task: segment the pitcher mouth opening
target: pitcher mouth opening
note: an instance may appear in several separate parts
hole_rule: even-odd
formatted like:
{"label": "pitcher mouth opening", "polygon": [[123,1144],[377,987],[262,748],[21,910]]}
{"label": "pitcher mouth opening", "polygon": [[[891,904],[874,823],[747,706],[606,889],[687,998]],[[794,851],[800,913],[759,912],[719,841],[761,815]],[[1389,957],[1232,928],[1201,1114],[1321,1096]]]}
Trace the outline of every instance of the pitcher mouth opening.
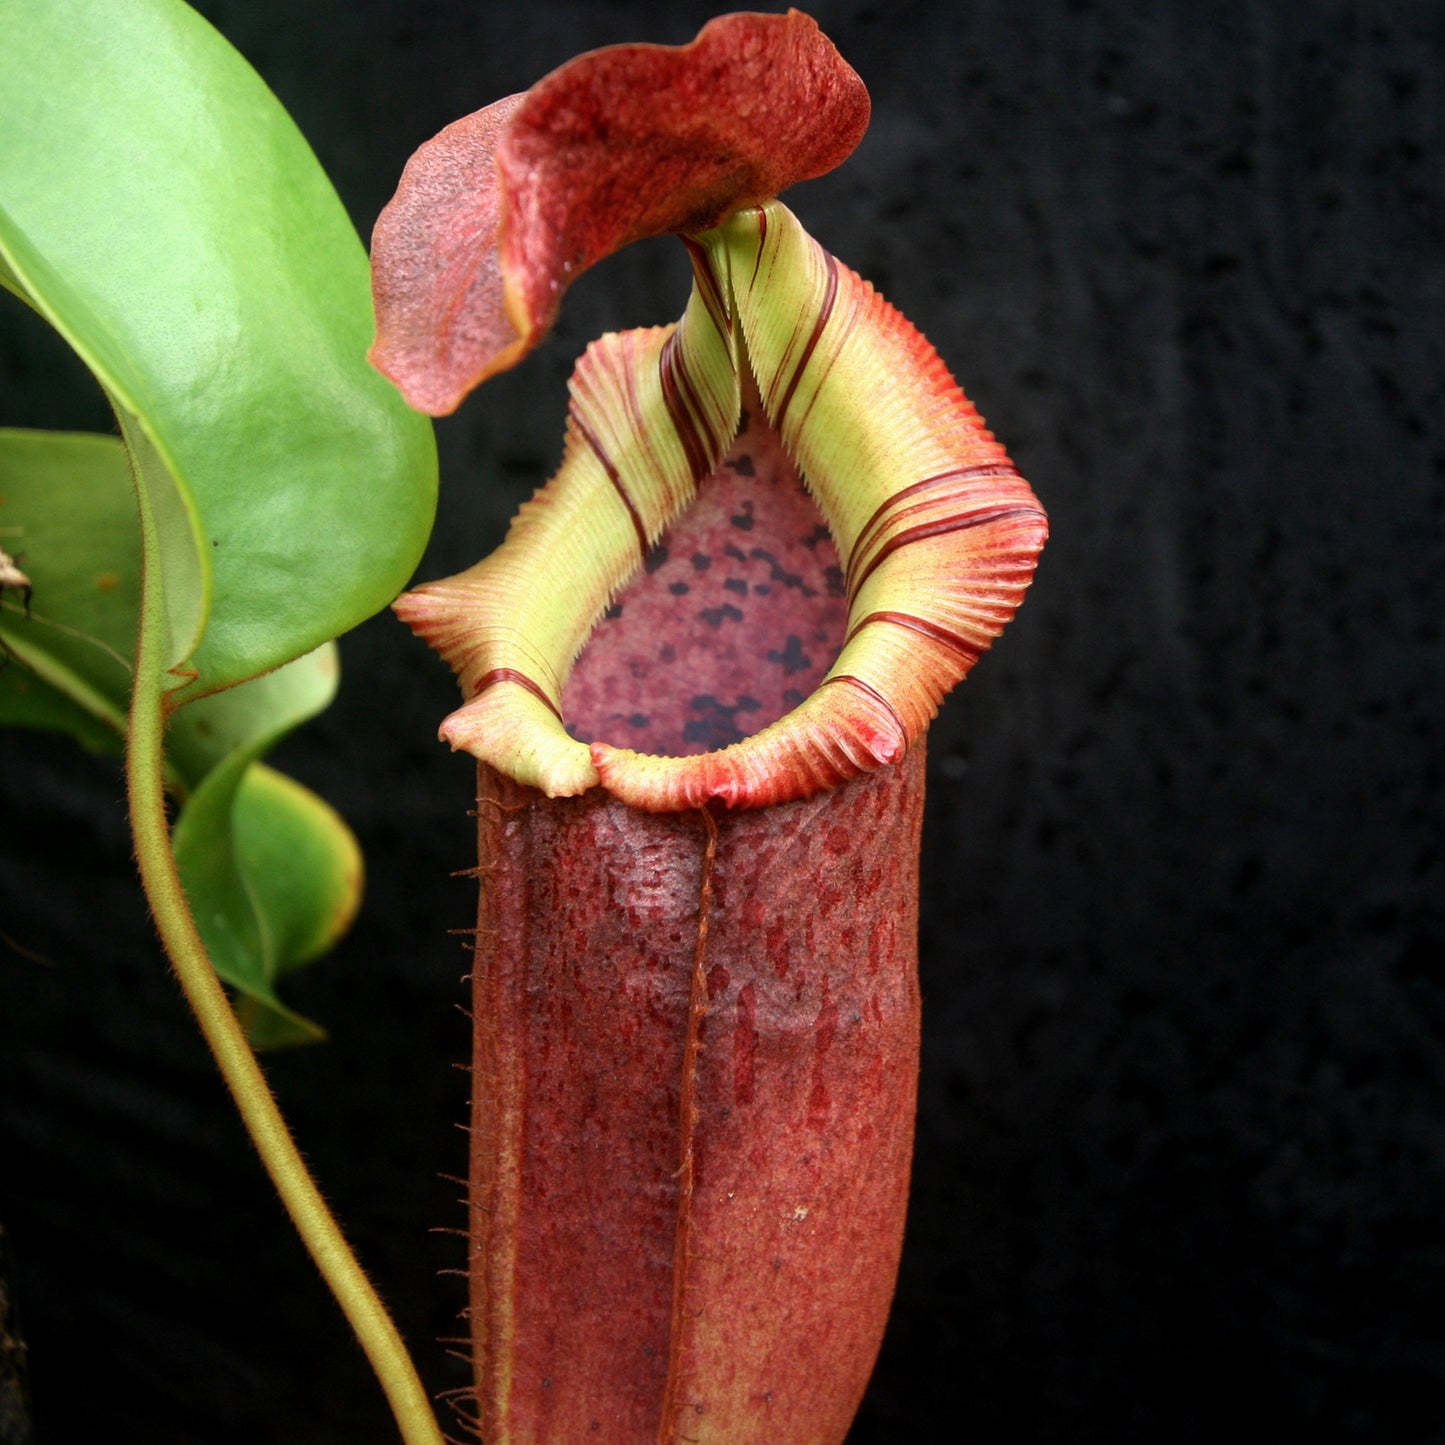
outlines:
{"label": "pitcher mouth opening", "polygon": [[843,646],[848,610],[843,570],[826,524],[752,395],[744,393],[740,433],[719,466],[701,483],[695,500],[649,552],[646,562],[599,619],[563,688],[562,715],[569,733],[583,743],[667,758],[695,758],[733,746],[784,718],[818,687]]}
{"label": "pitcher mouth opening", "polygon": [[[521,511],[501,549],[457,578],[425,586],[397,601],[400,615],[454,666],[468,701],[441,726],[445,740],[552,796],[572,796],[599,784],[626,802],[654,812],[706,806],[758,807],[805,797],[900,759],[1020,605],[1048,527],[1039,503],[925,339],[865,283],[815,243],[777,201],[739,212],[715,230],[689,240],[696,284],[677,326],[607,335],[588,349],[574,374],[567,444],[559,473]],[[760,527],[758,468],[786,477],[794,513]],[[691,592],[716,565],[716,598],[700,608]],[[645,635],[624,645],[630,606]],[[768,553],[773,542],[793,548],[791,561]],[[750,428],[739,439],[745,395]]]}
{"label": "pitcher mouth opening", "polygon": [[[519,514],[503,547],[463,575],[407,593],[396,610],[453,665],[467,701],[442,726],[443,737],[519,782],[565,797],[598,786],[654,812],[720,804],[750,808],[804,797],[900,759],[1019,606],[1047,532],[1042,508],[928,342],[863,280],[816,244],[776,196],[789,185],[829,171],[854,149],[868,121],[867,89],[812,21],[793,10],[784,16],[736,14],[711,21],[688,47],[613,47],[576,58],[530,89],[454,123],[414,154],[372,237],[378,327],[372,359],[421,410],[448,413],[474,385],[519,361],[544,335],[572,278],[619,247],[649,235],[678,234],[693,257],[693,293],[677,326],[611,334],[590,346],[573,375],[566,450],[558,473]],[[745,675],[728,696],[704,679],[687,696],[703,700],[665,733],[672,754],[638,751],[666,700],[650,695],[621,709],[563,698],[567,679],[599,620],[724,461],[737,436],[747,378],[756,380],[761,412],[819,510],[842,564],[846,627],[816,651],[797,628],[752,652],[759,688],[774,653],[816,685],[777,719]],[[655,620],[659,636],[696,622],[681,590]],[[739,604],[724,598],[695,611],[717,615],[717,644]],[[689,751],[732,732],[747,735],[720,749]],[[752,597],[755,582],[743,569],[732,579]],[[814,658],[837,649],[820,678]]]}

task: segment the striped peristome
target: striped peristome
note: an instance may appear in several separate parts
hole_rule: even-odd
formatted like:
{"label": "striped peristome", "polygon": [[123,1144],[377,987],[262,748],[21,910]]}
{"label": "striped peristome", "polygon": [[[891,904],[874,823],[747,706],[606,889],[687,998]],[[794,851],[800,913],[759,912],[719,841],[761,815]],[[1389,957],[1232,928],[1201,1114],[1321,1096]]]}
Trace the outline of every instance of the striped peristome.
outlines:
{"label": "striped peristome", "polygon": [[[802,798],[898,759],[929,724],[942,698],[999,634],[1021,602],[1048,526],[1038,502],[928,342],[868,284],[817,245],[776,200],[743,209],[688,243],[696,278],[687,311],[676,327],[611,334],[589,348],[573,376],[567,445],[558,474],[521,511],[499,551],[458,577],[421,587],[398,602],[402,616],[452,663],[469,700],[443,723],[441,736],[513,778],[555,796],[572,796],[599,783],[627,803],[656,812],[723,803],[747,808]],[[565,678],[598,618],[722,457],[738,426],[743,366],[750,367],[767,418],[800,472],[837,545],[848,587],[849,625],[840,654],[821,685],[792,712],[733,746],[695,756],[662,758],[571,738],[559,714]]]}
{"label": "striped peristome", "polygon": [[[469,701],[442,724],[443,739],[552,796],[573,796],[599,782],[588,749],[567,734],[561,719],[562,688],[574,660],[612,596],[645,559],[646,549],[694,496],[699,476],[716,465],[736,429],[740,403],[733,331],[711,315],[697,286],[678,325],[608,334],[590,346],[572,376],[568,433],[561,467],[552,480],[521,508],[502,547],[463,573],[404,594],[395,605],[400,616],[451,664]],[[669,387],[686,401],[669,403]]]}

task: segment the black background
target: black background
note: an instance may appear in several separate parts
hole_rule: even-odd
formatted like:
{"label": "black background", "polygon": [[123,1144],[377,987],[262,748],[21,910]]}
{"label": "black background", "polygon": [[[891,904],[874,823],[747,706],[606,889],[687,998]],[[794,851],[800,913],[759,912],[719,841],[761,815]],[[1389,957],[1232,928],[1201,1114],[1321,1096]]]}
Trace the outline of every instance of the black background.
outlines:
{"label": "black background", "polygon": [[[939,347],[1051,511],[1054,534],[1024,611],[933,729],[922,943],[926,1026],[913,1212],[895,1316],[852,1441],[1445,1441],[1445,897],[1441,849],[1442,621],[1445,13],[1439,5],[977,0],[968,6],[826,2],[813,11],[873,91],[874,124],[853,160],[788,199],[822,243],[875,282]],[[15,1250],[40,1441],[349,1442],[393,1439],[379,1391],[274,1202],[155,948],[131,870],[117,769],[47,737],[0,739],[0,1214]],[[433,741],[453,694],[449,675],[397,623],[382,616],[343,641],[343,697],[277,759],[343,808],[372,870],[366,909],[348,942],[291,994],[334,1038],[270,1068],[306,1153],[438,1390],[463,1378],[434,1337],[457,1333],[459,1240],[428,1230],[464,1222],[443,1172],[463,1171],[464,953],[446,931],[470,923],[470,766]],[[209,0],[200,7],[259,68],[310,138],[365,236],[411,149],[450,121],[599,43],[689,39],[712,7],[455,0]],[[509,511],[556,466],[570,363],[600,330],[672,319],[686,294],[679,247],[661,240],[609,261],[573,290],[551,343],[439,426],[445,496],[424,577],[455,571],[495,543]],[[14,304],[0,305],[0,424],[110,426],[86,376]]]}

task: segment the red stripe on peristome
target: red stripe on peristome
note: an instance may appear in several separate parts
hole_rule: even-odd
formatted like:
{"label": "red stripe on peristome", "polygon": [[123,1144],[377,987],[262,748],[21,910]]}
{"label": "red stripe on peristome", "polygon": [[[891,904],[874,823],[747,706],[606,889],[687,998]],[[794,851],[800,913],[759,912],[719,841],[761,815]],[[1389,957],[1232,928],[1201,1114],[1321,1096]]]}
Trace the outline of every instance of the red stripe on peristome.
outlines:
{"label": "red stripe on peristome", "polygon": [[758,205],[755,209],[758,219],[758,242],[753,271],[749,281],[750,291],[756,284],[766,238],[768,221],[766,208]]}
{"label": "red stripe on peristome", "polygon": [[903,547],[935,537],[1020,517],[1034,517],[1042,521],[1044,515],[1038,507],[1013,505],[993,508],[947,518],[906,530],[882,542],[863,571],[849,587],[850,601],[885,558]]}
{"label": "red stripe on peristome", "polygon": [[688,251],[692,262],[694,276],[705,307],[725,342],[730,336],[731,327],[726,299],[711,266],[707,250],[692,238],[684,235],[680,237]]}
{"label": "red stripe on peristome", "polygon": [[845,645],[870,624],[880,622],[902,627],[926,637],[955,653],[970,667],[977,661],[984,649],[942,625],[909,613],[892,610],[880,610],[867,615],[849,630]]}
{"label": "red stripe on peristome", "polygon": [[472,689],[473,697],[477,696],[495,684],[506,682],[514,683],[521,686],[544,704],[561,721],[561,714],[556,705],[539,684],[525,674],[515,669],[503,667],[491,670],[478,679]]}
{"label": "red stripe on peristome", "polygon": [[615,465],[597,438],[574,408],[572,415],[572,420],[581,436],[599,461],[630,516],[637,536],[641,558],[645,562],[648,552],[648,539],[643,519],[625,487]]}
{"label": "red stripe on peristome", "polygon": [[902,502],[951,483],[994,477],[1020,479],[1017,469],[1005,455],[998,459],[983,463],[951,469],[910,484],[893,493],[881,503],[860,530],[854,542],[849,565],[849,571],[872,540],[872,534],[883,529],[885,517]]}
{"label": "red stripe on peristome", "polygon": [[887,713],[906,746],[911,741],[908,730],[891,702],[874,687],[862,679],[850,674],[836,674],[826,678],[820,686],[841,683],[850,685]]}
{"label": "red stripe on peristome", "polygon": [[805,370],[829,320],[836,300],[838,285],[838,261],[825,250],[822,254],[826,266],[827,278],[823,300],[811,334],[802,352],[798,363],[794,370],[784,395],[772,418],[773,425],[781,435],[784,426],[786,414]]}
{"label": "red stripe on peristome", "polygon": [[712,469],[711,451],[702,430],[700,405],[689,376],[681,358],[678,341],[680,330],[674,330],[665,343],[659,357],[659,376],[664,399],[669,415],[686,455],[692,480],[697,483]]}

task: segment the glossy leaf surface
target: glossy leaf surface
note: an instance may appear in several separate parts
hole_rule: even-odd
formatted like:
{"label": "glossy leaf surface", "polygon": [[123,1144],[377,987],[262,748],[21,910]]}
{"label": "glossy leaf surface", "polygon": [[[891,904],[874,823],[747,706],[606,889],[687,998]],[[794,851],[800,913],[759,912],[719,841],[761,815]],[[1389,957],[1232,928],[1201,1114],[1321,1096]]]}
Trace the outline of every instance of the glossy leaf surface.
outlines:
{"label": "glossy leaf surface", "polygon": [[92,750],[122,750],[133,663],[140,590],[140,548],[130,472],[122,445],[113,437],[0,429],[0,545],[21,558],[34,586],[28,610],[13,593],[5,596],[0,635],[12,659],[0,674],[0,723],[66,731]]}
{"label": "glossy leaf surface", "polygon": [[435,458],[430,431],[364,362],[370,327],[367,259],[335,194],[300,134],[259,78],[209,25],[179,0],[119,0],[99,13],[84,0],[7,1],[0,59],[0,274],[64,335],[108,391],[136,448],[151,453],[145,469],[163,532],[165,581],[175,656],[199,674],[193,694],[227,687],[308,651],[386,604],[406,579],[426,539],[434,504]]}
{"label": "glossy leaf surface", "polygon": [[[257,1042],[273,1045],[318,1037],[320,1030],[286,1010],[275,997],[276,980],[323,952],[343,933],[360,899],[360,851],[345,824],[319,797],[256,761],[284,732],[324,708],[334,695],[337,677],[335,647],[329,644],[275,671],[179,709],[167,733],[167,771],[172,793],[185,801],[176,835],[177,854],[199,925],[221,975],[250,999],[248,1023]],[[123,445],[114,437],[0,429],[0,533],[22,553],[34,588],[28,612],[12,593],[0,613],[0,637],[11,657],[0,675],[0,723],[66,732],[92,750],[122,751],[138,619],[141,558],[131,477]]]}
{"label": "glossy leaf surface", "polygon": [[[67,731],[94,749],[123,745],[141,581],[133,483],[144,488],[161,537],[158,587],[178,696],[196,699],[173,714],[165,742],[168,787],[186,801],[175,841],[199,925],[224,977],[252,998],[252,1033],[280,1043],[317,1032],[279,1007],[274,982],[336,938],[355,909],[362,874],[354,839],[320,800],[260,769],[257,760],[282,732],[327,704],[336,686],[333,638],[389,601],[415,564],[431,522],[436,460],[429,428],[364,361],[369,332],[368,266],[354,230],[304,140],[260,79],[209,25],[179,0],[122,0],[99,15],[80,0],[44,0],[7,16],[0,58],[0,280],[54,325],[95,374],[115,408],[124,439],[8,433],[0,456],[10,471],[0,523],[37,586],[29,619],[7,601],[6,636],[16,661],[0,679],[0,720]],[[268,832],[297,860],[283,889],[270,888],[258,869],[275,860]]]}
{"label": "glossy leaf surface", "polygon": [[301,785],[256,760],[265,743],[241,752],[210,774],[176,823],[175,850],[182,879],[216,972],[241,993],[240,1013],[254,1045],[271,1049],[323,1038],[322,1030],[284,1005],[275,992],[280,979],[330,948],[348,928],[359,906],[362,884],[361,854],[349,829],[329,805]]}

